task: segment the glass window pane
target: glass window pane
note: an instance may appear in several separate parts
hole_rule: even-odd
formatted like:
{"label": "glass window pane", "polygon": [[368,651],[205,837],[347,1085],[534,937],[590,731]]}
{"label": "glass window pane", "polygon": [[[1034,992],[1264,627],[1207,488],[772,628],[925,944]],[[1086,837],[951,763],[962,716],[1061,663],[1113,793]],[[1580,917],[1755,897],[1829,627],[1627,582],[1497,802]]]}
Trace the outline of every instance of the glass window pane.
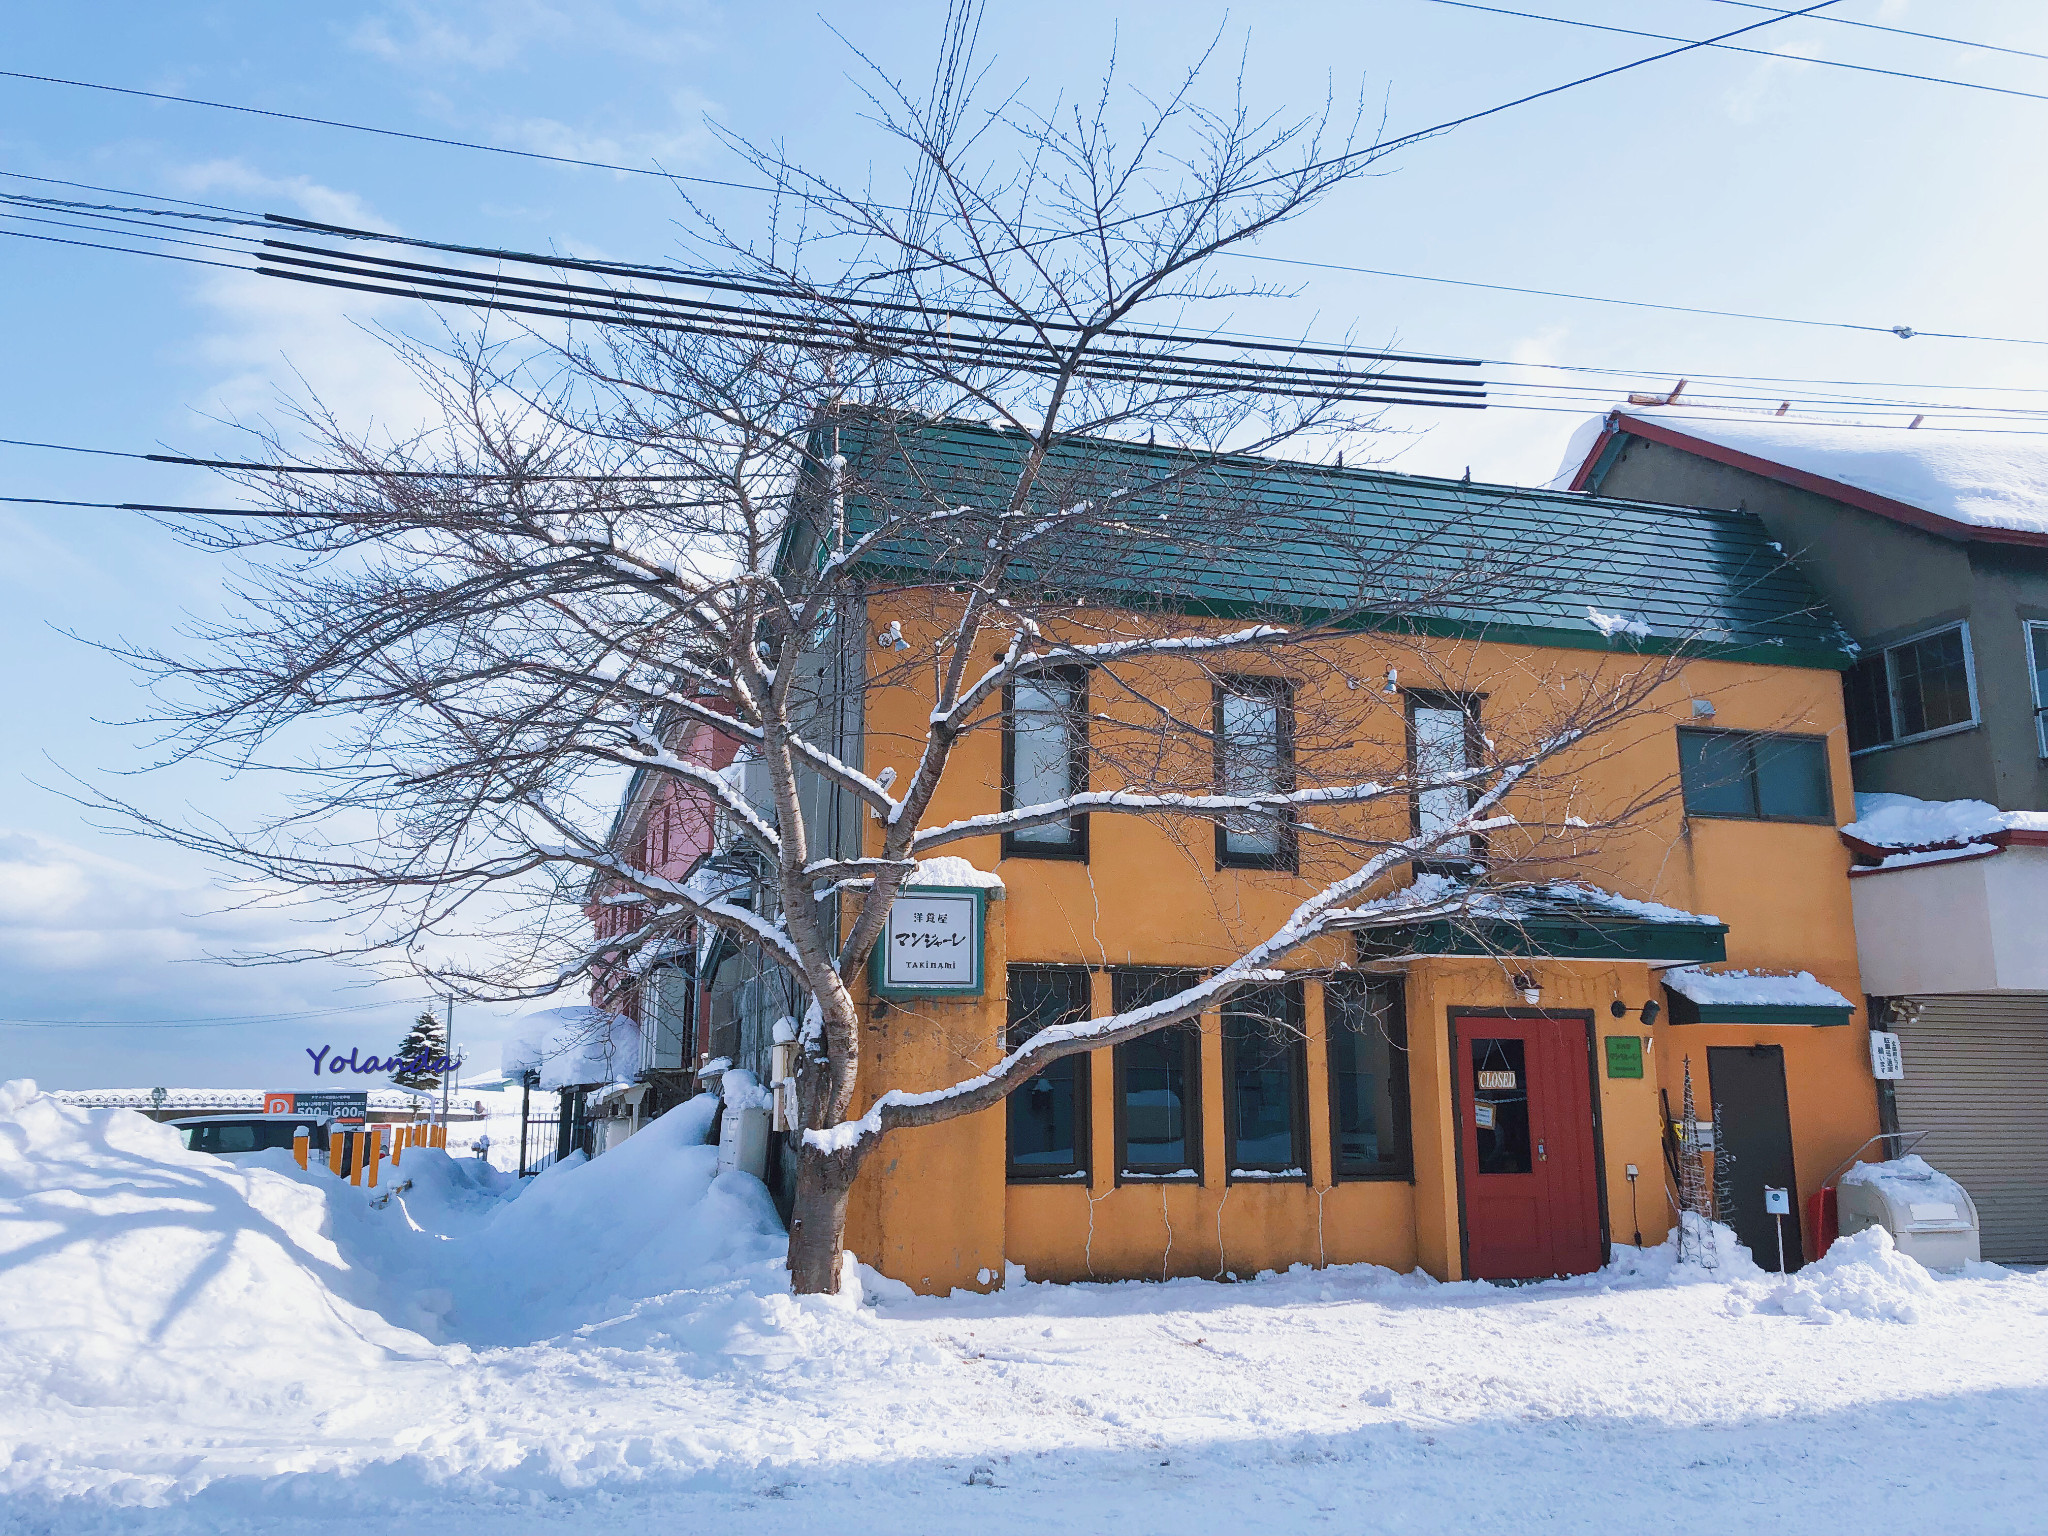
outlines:
{"label": "glass window pane", "polygon": [[247,1125],[226,1125],[218,1128],[219,1141],[218,1150],[224,1153],[249,1152],[257,1149],[257,1136],[255,1127]]}
{"label": "glass window pane", "polygon": [[1748,738],[1730,733],[1681,731],[1677,732],[1685,809],[1694,814],[1754,817],[1756,813]]}
{"label": "glass window pane", "polygon": [[1520,1040],[1475,1038],[1469,1042],[1470,1068],[1469,1087],[1473,1095],[1471,1110],[1477,1145],[1476,1171],[1482,1175],[1527,1174],[1533,1171],[1524,1042]]}
{"label": "glass window pane", "polygon": [[[1284,788],[1280,700],[1270,693],[1224,693],[1221,700],[1220,793],[1248,795],[1270,793]],[[1225,817],[1226,850],[1234,856],[1276,858],[1281,850],[1281,826],[1271,818]]]}
{"label": "glass window pane", "polygon": [[[1013,1174],[1045,1176],[1086,1169],[1088,1160],[1085,1135],[1086,1056],[1059,1059],[1007,1097],[1009,1153]],[[1014,1049],[1045,1027],[1087,1016],[1089,1009],[1088,972],[1082,967],[1015,967],[1009,973],[1008,1046]]]}
{"label": "glass window pane", "polygon": [[1888,677],[1884,655],[1879,652],[1863,657],[1844,674],[1844,683],[1849,745],[1852,751],[1885,744],[1894,739]]}
{"label": "glass window pane", "polygon": [[2048,758],[2048,623],[2030,623],[2027,627],[2032,680],[2041,755]]}
{"label": "glass window pane", "polygon": [[1125,1123],[1125,1167],[1138,1172],[1176,1171],[1193,1166],[1188,1098],[1188,1026],[1174,1026],[1143,1036],[1118,1048]]}
{"label": "glass window pane", "polygon": [[[1470,718],[1462,709],[1418,705],[1413,712],[1413,748],[1415,781],[1419,786],[1473,766]],[[1471,801],[1471,789],[1461,783],[1418,789],[1417,796],[1419,830],[1426,833],[1453,823],[1468,813]],[[1460,836],[1437,845],[1442,854],[1462,854],[1471,852],[1471,837]]]}
{"label": "glass window pane", "polygon": [[1753,749],[1756,772],[1756,788],[1760,812],[1763,817],[1828,819],[1831,813],[1825,745],[1821,741],[1766,737],[1756,739]]}
{"label": "glass window pane", "polygon": [[1411,1166],[1405,1037],[1399,979],[1381,980],[1353,976],[1334,979],[1325,986],[1325,1010],[1332,1080],[1334,1163],[1339,1176],[1405,1175]]}
{"label": "glass window pane", "polygon": [[1301,1036],[1298,1012],[1299,988],[1291,986],[1259,989],[1231,1000],[1225,1015],[1225,1038],[1230,1076],[1231,1168],[1267,1171],[1296,1171],[1303,1165],[1298,1146],[1297,1059]]}
{"label": "glass window pane", "polygon": [[[1072,717],[1076,691],[1072,684],[1054,679],[1018,682],[1013,688],[1012,741],[1012,806],[1036,805],[1059,801],[1074,791],[1074,723]],[[1010,834],[1013,842],[1062,846],[1076,840],[1075,821],[1070,817]]]}
{"label": "glass window pane", "polygon": [[1968,722],[1971,715],[1962,629],[1956,628],[1923,638],[1889,652],[1899,735],[1911,735]]}

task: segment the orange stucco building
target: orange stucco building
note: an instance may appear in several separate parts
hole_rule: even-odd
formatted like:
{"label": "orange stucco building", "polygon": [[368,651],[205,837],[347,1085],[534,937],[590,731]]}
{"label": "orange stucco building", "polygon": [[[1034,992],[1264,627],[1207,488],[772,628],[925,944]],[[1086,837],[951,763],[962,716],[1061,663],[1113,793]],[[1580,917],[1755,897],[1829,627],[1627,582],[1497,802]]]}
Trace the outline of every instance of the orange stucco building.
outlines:
{"label": "orange stucco building", "polygon": [[[1583,498],[1245,460],[1248,474],[1410,514],[1418,498],[1466,509],[1485,528],[1512,514],[1567,542],[1579,585],[1492,623],[1466,615],[1393,633],[1359,625],[1310,669],[1254,657],[1249,684],[1179,661],[1146,664],[1147,703],[1201,718],[1233,688],[1284,687],[1291,737],[1305,758],[1315,722],[1344,719],[1353,739],[1313,750],[1414,762],[1420,708],[1468,710],[1473,731],[1530,714],[1569,680],[1657,677],[1642,705],[1507,807],[1556,829],[1578,805],[1601,831],[1550,838],[1516,874],[1526,898],[1492,922],[1398,925],[1331,937],[1287,961],[1289,983],[1262,992],[1263,1026],[1232,1021],[1230,1003],[1182,1034],[1096,1051],[1012,1096],[1010,1106],[886,1137],[856,1184],[847,1242],[863,1260],[925,1292],[999,1286],[1010,1264],[1039,1280],[1159,1278],[1362,1261],[1454,1279],[1581,1271],[1608,1261],[1611,1244],[1660,1242],[1676,1219],[1669,1131],[1690,1068],[1698,1119],[1721,1115],[1730,1221],[1757,1247],[1764,1185],[1793,1189],[1788,1264],[1801,1262],[1804,1200],[1878,1129],[1839,820],[1852,808],[1839,669],[1850,657],[1825,613],[1742,513],[1590,504]],[[987,896],[979,995],[870,997],[857,1115],[880,1091],[940,1088],[995,1063],[1022,1029],[1084,1009],[1096,1017],[1230,961],[1319,885],[1314,858],[1232,861],[1214,821],[1094,814],[1080,839],[1050,846],[990,834],[943,848],[1001,881]],[[964,739],[931,823],[991,813],[1019,794],[1020,702],[1010,697]],[[903,770],[933,702],[909,668],[898,686],[870,689],[860,738],[867,771]],[[913,654],[937,640],[955,597],[897,572],[870,594],[866,630],[898,625]],[[1668,572],[1633,630],[1601,623],[1633,541],[1656,549]],[[1088,701],[1097,789],[1112,789],[1124,680]],[[1401,837],[1425,810],[1405,800],[1347,813],[1360,836]],[[1005,451],[998,435],[951,427],[942,446],[957,456]],[[1073,444],[1127,480],[1148,448]],[[1092,639],[1116,628],[1117,613],[1096,607],[1075,622]],[[1363,709],[1355,680],[1387,678]],[[1717,992],[1701,975],[1748,974]]]}

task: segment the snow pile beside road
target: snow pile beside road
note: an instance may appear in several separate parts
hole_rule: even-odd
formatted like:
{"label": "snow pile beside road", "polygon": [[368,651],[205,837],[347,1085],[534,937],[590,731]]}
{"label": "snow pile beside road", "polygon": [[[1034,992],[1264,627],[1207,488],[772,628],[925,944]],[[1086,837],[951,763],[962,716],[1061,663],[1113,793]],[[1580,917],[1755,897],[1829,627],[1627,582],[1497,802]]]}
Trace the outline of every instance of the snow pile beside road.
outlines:
{"label": "snow pile beside road", "polygon": [[327,1198],[299,1179],[288,1153],[279,1151],[234,1161],[184,1150],[179,1133],[126,1109],[79,1109],[60,1103],[24,1079],[0,1087],[0,1402],[51,1402],[73,1409],[153,1403],[166,1412],[216,1403],[226,1391],[257,1412],[303,1407],[312,1363],[330,1387],[358,1391],[394,1361],[431,1354],[428,1342],[367,1308],[377,1277],[356,1271],[331,1238]]}

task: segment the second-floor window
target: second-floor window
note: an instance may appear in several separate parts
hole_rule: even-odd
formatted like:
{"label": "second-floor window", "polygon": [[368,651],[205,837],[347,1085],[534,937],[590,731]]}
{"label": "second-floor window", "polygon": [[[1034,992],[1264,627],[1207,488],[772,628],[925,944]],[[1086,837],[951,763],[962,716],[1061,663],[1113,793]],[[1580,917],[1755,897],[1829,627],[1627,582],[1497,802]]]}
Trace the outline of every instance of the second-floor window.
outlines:
{"label": "second-floor window", "polygon": [[1688,814],[1701,817],[1834,823],[1825,737],[1680,728],[1677,733],[1684,804]]}
{"label": "second-floor window", "polygon": [[[1056,804],[1086,790],[1088,783],[1087,744],[1087,684],[1085,671],[1064,671],[1016,680],[1006,691],[1002,809],[1008,811],[1030,806]],[[1004,857],[1087,858],[1088,817],[1083,812],[1003,833]]]}
{"label": "second-floor window", "polygon": [[2048,622],[2028,621],[2024,626],[2035,716],[2037,740],[2040,756],[2048,759]]}
{"label": "second-floor window", "polygon": [[[1456,776],[1480,765],[1482,744],[1477,699],[1453,694],[1414,692],[1407,695],[1410,772],[1415,789],[1411,800],[1413,831],[1418,835],[1438,832],[1463,820],[1470,812],[1473,796],[1472,782],[1458,780]],[[1474,835],[1460,832],[1440,840],[1420,862],[1426,867],[1441,863],[1462,867],[1465,860],[1482,851]]]}
{"label": "second-floor window", "polygon": [[[1295,776],[1291,688],[1281,679],[1247,677],[1222,680],[1216,685],[1214,702],[1215,782],[1217,794],[1252,797],[1293,791]],[[1296,855],[1294,828],[1286,816],[1251,811],[1218,819],[1215,850],[1219,867],[1293,869]]]}
{"label": "second-floor window", "polygon": [[1960,623],[1874,651],[1860,659],[1844,676],[1850,751],[1866,751],[1973,726],[1978,720],[1967,624]]}

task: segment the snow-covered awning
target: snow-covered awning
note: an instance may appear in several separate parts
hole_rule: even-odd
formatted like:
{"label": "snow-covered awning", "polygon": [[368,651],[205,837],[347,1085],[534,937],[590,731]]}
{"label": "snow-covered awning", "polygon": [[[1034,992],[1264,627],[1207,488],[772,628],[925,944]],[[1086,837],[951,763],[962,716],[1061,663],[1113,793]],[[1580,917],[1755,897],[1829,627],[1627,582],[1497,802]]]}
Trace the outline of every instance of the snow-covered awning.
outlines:
{"label": "snow-covered awning", "polygon": [[1690,967],[1667,971],[1662,979],[1671,996],[1671,1020],[1674,1024],[1709,1023],[1776,1024],[1823,1026],[1847,1024],[1855,1009],[1850,999],[1805,972],[1788,973],[1757,970],[1711,971]]}
{"label": "snow-covered awning", "polygon": [[1899,794],[1869,793],[1856,796],[1857,819],[1839,829],[1841,838],[1858,859],[1858,874],[1989,856],[2011,845],[2048,845],[2048,811],[2002,811],[1990,803],[1977,800],[1929,801]]}
{"label": "snow-covered awning", "polygon": [[1406,891],[1359,908],[1354,918],[1335,925],[1357,931],[1360,959],[1388,960],[1437,956],[1522,956],[1555,960],[1632,961],[1656,965],[1686,965],[1725,960],[1727,926],[1716,917],[1625,897],[1588,884],[1560,881],[1528,886],[1465,890],[1442,877],[1424,876]]}
{"label": "snow-covered awning", "polygon": [[515,1021],[516,1034],[503,1046],[503,1069],[508,1078],[531,1072],[538,1078],[535,1086],[550,1090],[630,1081],[640,1070],[641,1027],[633,1019],[591,1007],[566,1007],[540,1011]]}

